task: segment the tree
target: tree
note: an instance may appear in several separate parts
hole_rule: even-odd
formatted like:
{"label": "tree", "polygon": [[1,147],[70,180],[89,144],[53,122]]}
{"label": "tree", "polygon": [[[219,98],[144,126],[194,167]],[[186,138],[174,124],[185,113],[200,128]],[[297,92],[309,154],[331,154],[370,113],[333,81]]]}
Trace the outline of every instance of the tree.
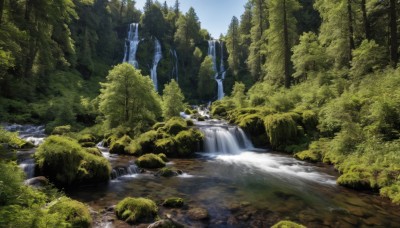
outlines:
{"label": "tree", "polygon": [[[269,3],[269,18],[270,26],[267,31],[268,51],[268,57],[266,62],[266,66],[268,73],[266,78],[279,83],[283,81],[286,88],[289,88],[291,83],[292,65],[290,60],[291,56],[291,49],[295,43],[297,38],[296,27],[296,20],[293,13],[301,7],[297,0],[271,0]],[[283,73],[284,78],[280,77]]]}
{"label": "tree", "polygon": [[266,56],[266,48],[267,46],[265,42],[265,32],[268,27],[268,9],[266,0],[253,0],[252,11],[253,9],[252,16],[252,26],[250,34],[251,34],[251,38],[250,51],[249,56],[247,62],[249,70],[251,74],[256,81],[261,79],[262,71],[262,66],[265,62]]}
{"label": "tree", "polygon": [[243,108],[246,106],[245,101],[246,97],[245,92],[245,86],[243,83],[239,82],[235,82],[232,93],[232,99],[237,109],[238,108]]}
{"label": "tree", "polygon": [[364,40],[358,48],[354,50],[353,55],[353,59],[351,63],[350,75],[355,78],[358,78],[366,74],[371,73],[382,68],[385,62],[385,56],[386,54],[384,48],[380,47],[374,40]]}
{"label": "tree", "polygon": [[390,32],[390,57],[392,66],[395,67],[397,66],[398,58],[398,50],[399,44],[398,46],[397,23],[397,12],[396,8],[397,2],[396,0],[390,0],[389,5],[389,12],[390,20],[389,24]]}
{"label": "tree", "polygon": [[208,101],[212,99],[215,95],[215,84],[214,75],[215,73],[213,69],[213,62],[211,57],[207,56],[202,63],[200,67],[199,73],[198,86],[197,90],[198,92],[198,96],[201,100]]}
{"label": "tree", "polygon": [[184,110],[184,96],[177,82],[173,79],[170,83],[166,85],[163,91],[163,97],[162,95],[163,105],[163,116],[165,120],[167,120],[172,117],[181,115],[180,114],[180,112]]}
{"label": "tree", "polygon": [[101,84],[102,88],[99,96],[100,102],[99,108],[101,113],[105,116],[106,122],[109,128],[114,128],[120,126],[130,127],[134,128],[135,134],[154,123],[155,120],[161,116],[161,106],[160,99],[155,90],[152,82],[150,78],[141,75],[140,71],[136,69],[131,65],[127,63],[123,63],[114,67],[109,73],[107,77],[107,82]]}
{"label": "tree", "polygon": [[240,67],[240,51],[239,47],[240,43],[239,28],[239,20],[234,16],[231,21],[227,34],[226,41],[227,52],[229,53],[228,60],[229,67],[233,72],[233,74],[236,80],[238,80],[238,75]]}

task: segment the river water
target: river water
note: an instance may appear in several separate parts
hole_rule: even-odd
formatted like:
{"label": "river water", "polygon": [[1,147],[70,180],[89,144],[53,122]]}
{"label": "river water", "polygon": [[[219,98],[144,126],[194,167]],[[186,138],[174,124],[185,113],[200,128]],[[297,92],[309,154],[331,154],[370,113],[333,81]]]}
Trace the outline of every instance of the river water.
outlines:
{"label": "river water", "polygon": [[[71,197],[84,202],[91,206],[94,210],[103,211],[102,222],[96,223],[98,227],[130,227],[123,223],[116,221],[106,213],[108,208],[116,204],[125,197],[146,197],[152,199],[159,205],[168,197],[182,197],[187,205],[181,209],[169,209],[159,206],[160,217],[169,216],[190,227],[269,227],[280,220],[287,219],[296,221],[310,227],[400,227],[400,208],[375,194],[359,192],[336,185],[337,174],[332,167],[321,164],[311,164],[297,160],[287,155],[265,150],[251,148],[236,127],[223,124],[207,122],[197,126],[207,135],[219,140],[206,140],[205,148],[213,148],[208,151],[197,154],[197,158],[189,159],[173,159],[167,165],[181,170],[185,173],[180,176],[168,178],[153,176],[154,172],[138,173],[133,165],[134,157],[108,155],[106,148],[101,148],[104,154],[111,162],[114,167],[128,167],[106,185],[83,187],[68,193]],[[209,219],[201,221],[191,220],[188,211],[192,208],[205,208],[209,213]],[[231,137],[235,138],[233,143]]]}

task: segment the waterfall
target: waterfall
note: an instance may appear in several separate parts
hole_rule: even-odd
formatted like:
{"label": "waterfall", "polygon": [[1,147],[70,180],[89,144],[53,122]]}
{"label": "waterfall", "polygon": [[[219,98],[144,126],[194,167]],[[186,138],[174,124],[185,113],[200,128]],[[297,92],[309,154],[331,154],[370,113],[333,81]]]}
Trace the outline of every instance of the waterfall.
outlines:
{"label": "waterfall", "polygon": [[132,163],[133,164],[130,164],[126,167],[121,166],[113,168],[111,174],[111,179],[117,179],[124,176],[132,176],[140,173],[140,170],[138,166]]}
{"label": "waterfall", "polygon": [[[223,47],[223,43],[221,40],[220,45],[221,53],[220,68],[218,72],[217,66],[216,43],[219,41],[215,40],[209,40],[208,43],[209,44],[208,51],[208,55],[212,58],[213,64],[213,69],[216,74],[215,75],[214,79],[216,80],[218,87],[217,93],[218,95],[218,100],[220,100],[224,97],[223,86],[223,81],[225,78],[225,71],[224,62]],[[220,79],[219,75],[221,75]]]}
{"label": "waterfall", "polygon": [[237,154],[246,149],[254,149],[253,145],[244,133],[239,127],[215,126],[211,126],[213,127],[207,126],[209,127],[204,127],[199,129],[205,134],[204,145],[204,151],[208,153],[233,154]]}
{"label": "waterfall", "polygon": [[136,54],[139,42],[139,35],[138,30],[139,24],[137,23],[131,23],[129,26],[128,36],[125,43],[125,49],[124,58],[123,62],[127,62],[134,66],[136,68],[138,68],[138,63],[136,60]]}
{"label": "waterfall", "polygon": [[151,70],[151,78],[152,80],[156,91],[158,91],[157,71],[157,68],[158,64],[162,57],[162,53],[161,46],[160,42],[156,39],[155,40],[155,48],[153,62],[153,66]]}
{"label": "waterfall", "polygon": [[173,64],[172,62],[173,67],[171,75],[171,78],[175,77],[175,79],[178,83],[179,76],[178,78],[178,59],[177,55],[176,50],[174,50],[170,49],[170,54],[173,60]]}

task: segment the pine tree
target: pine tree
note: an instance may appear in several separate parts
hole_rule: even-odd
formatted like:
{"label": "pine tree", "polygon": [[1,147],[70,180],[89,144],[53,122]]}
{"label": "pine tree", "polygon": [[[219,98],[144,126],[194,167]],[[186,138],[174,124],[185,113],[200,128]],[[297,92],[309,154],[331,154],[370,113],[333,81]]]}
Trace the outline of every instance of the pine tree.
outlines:
{"label": "pine tree", "polygon": [[[291,83],[292,65],[290,60],[291,56],[291,50],[297,39],[296,26],[296,20],[294,17],[294,12],[300,9],[300,5],[297,0],[271,0],[269,3],[269,18],[270,26],[267,31],[268,53],[268,57],[265,65],[268,72],[266,79],[271,80],[280,84],[283,81],[286,88],[289,88]],[[285,78],[281,78],[283,74]]]}
{"label": "pine tree", "polygon": [[210,56],[207,56],[202,63],[200,67],[198,78],[198,85],[197,89],[198,95],[199,98],[204,101],[208,101],[212,100],[215,95],[215,84],[214,75],[215,73],[213,69],[213,64],[212,60]]}
{"label": "pine tree", "polygon": [[181,115],[180,114],[180,112],[184,110],[184,96],[177,82],[173,79],[170,83],[166,85],[163,91],[163,97],[162,95],[163,105],[163,116],[165,120],[167,120],[172,117]]}
{"label": "pine tree", "polygon": [[229,67],[233,73],[234,76],[237,81],[240,67],[240,45],[239,24],[239,20],[234,16],[231,21],[227,34],[226,39],[226,43],[227,51],[229,54],[228,61]]}

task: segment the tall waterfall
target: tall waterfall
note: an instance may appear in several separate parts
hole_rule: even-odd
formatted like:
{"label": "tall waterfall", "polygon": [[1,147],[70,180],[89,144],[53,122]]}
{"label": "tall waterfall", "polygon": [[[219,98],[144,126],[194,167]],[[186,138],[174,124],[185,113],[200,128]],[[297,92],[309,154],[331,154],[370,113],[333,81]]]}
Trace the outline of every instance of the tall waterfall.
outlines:
{"label": "tall waterfall", "polygon": [[128,36],[125,43],[125,49],[124,58],[123,62],[127,62],[134,66],[136,68],[138,68],[138,63],[136,59],[136,54],[139,42],[139,34],[138,30],[139,24],[137,23],[131,23],[129,26]]}
{"label": "tall waterfall", "polygon": [[179,78],[178,63],[178,59],[176,50],[172,49],[170,49],[170,54],[173,60],[173,67],[171,75],[171,78],[175,77],[175,79],[178,83]]}
{"label": "tall waterfall", "polygon": [[153,65],[151,71],[151,78],[152,80],[156,91],[158,91],[158,87],[157,72],[157,68],[158,64],[162,57],[162,53],[161,46],[160,42],[156,39],[155,40],[155,48],[153,60]]}
{"label": "tall waterfall", "polygon": [[243,130],[238,127],[228,126],[210,126],[199,129],[205,134],[204,145],[204,151],[208,153],[231,154],[237,154],[246,149],[252,149],[254,148],[251,142],[247,137],[243,131]]}
{"label": "tall waterfall", "polygon": [[216,74],[215,75],[214,79],[216,80],[218,87],[218,100],[220,100],[224,97],[223,86],[223,81],[225,78],[225,69],[224,64],[223,47],[223,43],[221,40],[220,44],[221,54],[220,52],[221,57],[220,64],[220,68],[218,72],[217,65],[217,61],[216,44],[219,42],[216,40],[209,40],[208,42],[209,46],[208,51],[208,55],[212,58],[213,64],[213,69]]}

